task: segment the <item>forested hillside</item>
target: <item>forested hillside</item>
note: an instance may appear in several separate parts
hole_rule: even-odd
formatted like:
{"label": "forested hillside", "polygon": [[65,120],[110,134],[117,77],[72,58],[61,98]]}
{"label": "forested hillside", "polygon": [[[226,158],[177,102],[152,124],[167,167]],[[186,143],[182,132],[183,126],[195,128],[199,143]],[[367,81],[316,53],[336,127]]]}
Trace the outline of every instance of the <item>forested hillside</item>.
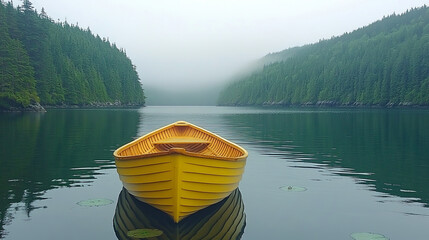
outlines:
{"label": "forested hillside", "polygon": [[326,40],[322,40],[317,43],[287,50],[274,54],[268,55],[259,62],[266,63],[264,67],[233,82],[223,90],[218,101],[218,105],[261,105],[265,104],[288,105],[316,105],[320,104],[337,105],[378,105],[385,106],[408,105],[429,105],[429,8],[425,6],[420,8],[410,10],[400,15],[394,14],[361,29]]}
{"label": "forested hillside", "polygon": [[145,97],[135,67],[123,49],[119,49],[107,39],[96,36],[88,29],[82,29],[78,26],[56,22],[49,18],[44,10],[37,14],[30,1],[24,0],[22,6],[14,8],[13,4],[0,1],[0,109],[23,108],[35,103],[54,106],[63,105],[67,106],[74,105],[143,105]]}

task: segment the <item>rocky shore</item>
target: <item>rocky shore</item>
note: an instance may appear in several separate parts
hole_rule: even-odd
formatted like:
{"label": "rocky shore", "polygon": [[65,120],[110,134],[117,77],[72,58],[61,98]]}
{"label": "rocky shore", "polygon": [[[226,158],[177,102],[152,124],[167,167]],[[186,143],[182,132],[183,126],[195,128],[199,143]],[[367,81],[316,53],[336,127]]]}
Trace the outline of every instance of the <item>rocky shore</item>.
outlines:
{"label": "rocky shore", "polygon": [[0,112],[46,112],[46,109],[39,103],[32,103],[26,107],[21,107],[11,106],[7,108],[0,108]]}
{"label": "rocky shore", "polygon": [[385,104],[365,104],[361,102],[339,103],[341,102],[331,101],[327,101],[307,102],[303,103],[291,104],[285,103],[281,101],[279,102],[272,101],[268,101],[258,106],[270,106],[293,107],[372,107],[389,108],[402,107],[406,108],[411,107],[415,107],[419,108],[420,107],[425,108],[429,107],[428,105],[421,105],[409,102],[405,102],[395,103],[389,102]]}
{"label": "rocky shore", "polygon": [[44,112],[48,111],[45,109],[63,109],[86,108],[137,108],[145,106],[144,105],[132,104],[126,103],[126,104],[119,102],[121,101],[116,101],[114,102],[92,102],[87,104],[75,105],[66,104],[56,105],[47,105],[43,106],[39,103],[33,103],[26,107],[16,107],[12,106],[6,109],[0,109],[0,112]]}
{"label": "rocky shore", "polygon": [[74,105],[69,104],[53,105],[45,105],[44,107],[48,109],[53,108],[65,109],[72,108],[134,108],[143,107],[144,105],[139,104],[123,103],[120,101],[117,101],[113,102],[91,102],[86,104]]}

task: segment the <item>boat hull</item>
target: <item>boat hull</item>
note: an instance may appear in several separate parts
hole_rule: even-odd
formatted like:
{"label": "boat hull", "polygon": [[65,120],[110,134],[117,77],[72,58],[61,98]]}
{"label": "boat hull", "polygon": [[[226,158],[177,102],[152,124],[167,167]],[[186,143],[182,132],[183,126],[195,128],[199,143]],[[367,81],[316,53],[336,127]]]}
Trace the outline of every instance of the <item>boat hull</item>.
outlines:
{"label": "boat hull", "polygon": [[248,154],[246,150],[235,144],[226,140],[219,136],[187,122],[179,121],[149,133],[117,149],[114,153],[117,171],[125,188],[139,200],[147,203],[167,213],[177,222],[189,215],[216,203],[228,196],[237,188],[243,174]]}
{"label": "boat hull", "polygon": [[178,222],[188,215],[214,204],[222,200],[238,187],[242,175],[244,171],[246,160],[232,161],[209,158],[204,158],[189,156],[178,153],[174,153],[168,155],[137,159],[124,161],[116,160],[117,171],[124,186],[127,190],[139,200],[147,203],[165,212],[171,216],[175,222]]}

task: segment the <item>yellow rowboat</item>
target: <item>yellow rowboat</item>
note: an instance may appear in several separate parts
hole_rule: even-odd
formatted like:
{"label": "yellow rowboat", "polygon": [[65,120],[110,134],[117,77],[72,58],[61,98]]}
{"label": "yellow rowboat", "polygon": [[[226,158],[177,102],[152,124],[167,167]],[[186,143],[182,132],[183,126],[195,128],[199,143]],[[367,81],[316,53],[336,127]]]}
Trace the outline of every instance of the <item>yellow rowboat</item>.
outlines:
{"label": "yellow rowboat", "polygon": [[248,152],[241,147],[220,137],[215,134],[189,123],[183,121],[179,121],[161,128],[145,135],[117,149],[114,154],[118,174],[125,188],[139,200],[147,203],[163,211],[171,216],[176,223],[180,221],[187,216],[222,200],[237,188],[243,174]]}
{"label": "yellow rowboat", "polygon": [[172,221],[169,215],[143,202],[136,200],[136,198],[129,194],[127,190],[123,189],[119,195],[113,220],[113,227],[117,238],[122,240],[129,239],[136,239],[126,235],[128,232],[136,229],[156,229],[162,231],[161,235],[149,239],[179,239],[183,240],[192,239],[224,239],[228,240],[235,239],[240,239],[244,231],[246,223],[246,217],[241,194],[238,188],[227,197],[221,201],[185,218],[184,220],[177,224]]}

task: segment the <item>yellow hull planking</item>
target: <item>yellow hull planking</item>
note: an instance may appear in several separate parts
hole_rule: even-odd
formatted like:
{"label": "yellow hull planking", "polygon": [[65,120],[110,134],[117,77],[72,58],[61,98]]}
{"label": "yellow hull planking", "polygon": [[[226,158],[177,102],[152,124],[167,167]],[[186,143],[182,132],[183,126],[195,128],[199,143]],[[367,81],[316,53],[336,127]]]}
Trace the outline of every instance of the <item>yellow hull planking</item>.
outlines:
{"label": "yellow hull planking", "polygon": [[180,221],[187,216],[222,200],[237,188],[243,174],[247,156],[247,152],[240,147],[214,134],[186,122],[177,122],[146,135],[116,150],[114,154],[118,173],[125,188],[138,199],[151,205],[169,214],[176,223]]}

